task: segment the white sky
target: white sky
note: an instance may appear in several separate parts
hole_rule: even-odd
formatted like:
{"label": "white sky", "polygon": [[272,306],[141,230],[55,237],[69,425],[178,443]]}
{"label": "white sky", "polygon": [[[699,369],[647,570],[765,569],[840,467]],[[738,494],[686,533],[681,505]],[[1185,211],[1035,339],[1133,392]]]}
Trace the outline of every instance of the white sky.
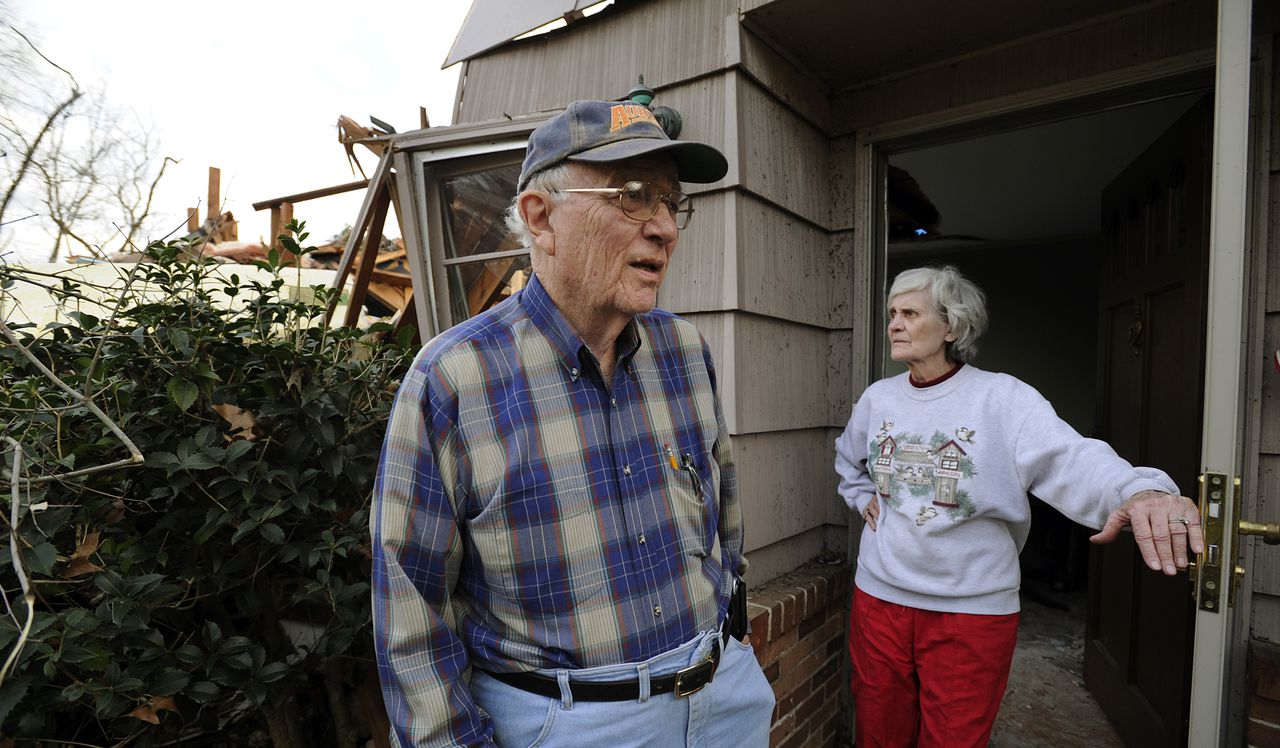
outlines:
{"label": "white sky", "polygon": [[[251,203],[355,180],[337,136],[337,117],[343,114],[367,126],[371,114],[403,131],[418,128],[420,106],[426,107],[432,126],[450,124],[460,65],[440,70],[472,0],[421,0],[405,3],[355,3],[326,0],[224,0],[214,3],[185,0],[10,0],[14,25],[30,37],[47,57],[74,74],[84,90],[105,84],[111,104],[133,109],[155,125],[162,153],[182,160],[166,173],[155,205],[169,229],[183,221],[188,207],[200,206],[204,220],[208,166],[219,166],[224,207],[236,216],[242,241],[267,237],[270,211],[254,212]],[[297,204],[294,217],[307,220],[311,243],[321,243],[355,220],[363,191]],[[50,243],[42,237],[24,238],[15,223],[16,251],[24,258],[45,259]],[[359,146],[356,152],[366,172],[371,174],[377,158]],[[399,234],[391,220],[385,233]]]}

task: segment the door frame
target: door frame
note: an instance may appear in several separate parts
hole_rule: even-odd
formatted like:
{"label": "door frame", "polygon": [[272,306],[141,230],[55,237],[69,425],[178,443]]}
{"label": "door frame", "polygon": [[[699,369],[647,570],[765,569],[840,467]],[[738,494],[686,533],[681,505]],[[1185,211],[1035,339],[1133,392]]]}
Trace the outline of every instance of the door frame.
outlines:
{"label": "door frame", "polygon": [[[854,401],[877,373],[881,360],[877,335],[887,281],[883,266],[887,235],[885,215],[887,162],[890,152],[925,146],[1206,89],[1214,92],[1214,126],[1211,182],[1210,253],[1204,419],[1200,468],[1241,477],[1246,430],[1256,431],[1256,413],[1247,409],[1241,366],[1252,339],[1251,322],[1244,315],[1244,304],[1255,297],[1245,275],[1245,264],[1257,251],[1257,244],[1245,243],[1254,233],[1246,218],[1259,219],[1249,200],[1257,194],[1250,181],[1249,116],[1261,94],[1250,95],[1249,73],[1252,42],[1251,0],[1220,0],[1216,48],[1172,57],[1152,65],[1112,72],[859,129],[854,136],[854,271],[853,312],[866,322],[859,355],[872,366],[854,376]],[[1197,608],[1193,648],[1189,745],[1238,744],[1242,737],[1244,707],[1244,627],[1250,616],[1248,586],[1244,584],[1235,609],[1221,614]],[[1236,558],[1227,532],[1223,559]],[[1235,522],[1233,505],[1227,501],[1226,528]],[[856,551],[857,538],[851,524],[851,543]]]}

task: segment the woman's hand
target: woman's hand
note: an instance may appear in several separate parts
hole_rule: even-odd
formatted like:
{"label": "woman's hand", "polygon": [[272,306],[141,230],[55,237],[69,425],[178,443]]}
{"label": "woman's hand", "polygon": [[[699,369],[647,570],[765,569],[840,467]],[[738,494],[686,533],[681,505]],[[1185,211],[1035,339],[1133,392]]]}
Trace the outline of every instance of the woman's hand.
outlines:
{"label": "woman's hand", "polygon": [[1113,541],[1126,525],[1132,527],[1133,533],[1144,560],[1151,569],[1171,576],[1188,567],[1188,544],[1193,553],[1203,552],[1203,537],[1200,517],[1195,503],[1189,498],[1152,490],[1146,490],[1133,495],[1110,515],[1101,531],[1090,538],[1092,543],[1101,544]]}
{"label": "woman's hand", "polygon": [[862,514],[864,520],[873,532],[877,529],[877,522],[880,515],[880,511],[877,497],[873,495],[871,500]]}

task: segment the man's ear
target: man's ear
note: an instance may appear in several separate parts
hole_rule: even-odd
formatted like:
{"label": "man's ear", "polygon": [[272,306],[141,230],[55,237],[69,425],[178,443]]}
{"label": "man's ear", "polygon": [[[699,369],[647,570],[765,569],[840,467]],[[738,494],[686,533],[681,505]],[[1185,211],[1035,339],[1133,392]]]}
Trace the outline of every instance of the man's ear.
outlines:
{"label": "man's ear", "polygon": [[533,238],[533,242],[540,250],[549,255],[555,255],[554,231],[550,222],[551,214],[555,207],[550,195],[544,192],[536,191],[527,191],[518,198],[519,211]]}

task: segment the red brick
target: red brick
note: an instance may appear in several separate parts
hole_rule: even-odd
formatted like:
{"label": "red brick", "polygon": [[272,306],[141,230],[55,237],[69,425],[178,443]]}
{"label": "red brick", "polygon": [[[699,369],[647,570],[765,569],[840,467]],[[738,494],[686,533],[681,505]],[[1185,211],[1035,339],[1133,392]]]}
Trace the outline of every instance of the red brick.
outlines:
{"label": "red brick", "polygon": [[763,643],[753,641],[757,659],[763,666],[777,662],[781,659],[783,653],[793,647],[797,640],[796,631],[792,630],[778,639]]}
{"label": "red brick", "polygon": [[1246,727],[1246,742],[1252,748],[1280,748],[1280,729],[1273,725],[1253,720],[1249,720]]}
{"label": "red brick", "polygon": [[794,719],[788,716],[784,716],[775,722],[770,732],[770,748],[776,748],[795,731],[795,724]]}
{"label": "red brick", "polygon": [[[801,725],[794,731],[785,737],[782,741],[777,744],[777,748],[799,748],[803,746],[808,736],[807,726]],[[772,734],[771,736],[771,745],[772,743]]]}
{"label": "red brick", "polygon": [[1248,656],[1251,690],[1256,695],[1274,701],[1280,701],[1280,646],[1267,643],[1251,639]]}
{"label": "red brick", "polygon": [[1252,695],[1249,700],[1248,715],[1251,718],[1280,725],[1280,702],[1275,701],[1263,698],[1256,695]]}

